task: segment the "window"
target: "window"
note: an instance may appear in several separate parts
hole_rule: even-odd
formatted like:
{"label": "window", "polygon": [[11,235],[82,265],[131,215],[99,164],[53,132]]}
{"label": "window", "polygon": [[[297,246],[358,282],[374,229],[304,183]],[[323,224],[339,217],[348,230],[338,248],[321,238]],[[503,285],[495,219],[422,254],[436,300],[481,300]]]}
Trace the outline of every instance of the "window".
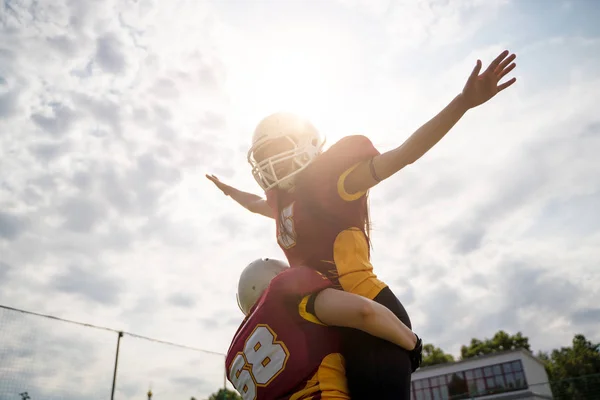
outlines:
{"label": "window", "polygon": [[520,359],[509,362],[442,375],[430,378],[426,378],[413,381],[413,387],[412,400],[456,400],[493,394],[525,389],[527,385]]}

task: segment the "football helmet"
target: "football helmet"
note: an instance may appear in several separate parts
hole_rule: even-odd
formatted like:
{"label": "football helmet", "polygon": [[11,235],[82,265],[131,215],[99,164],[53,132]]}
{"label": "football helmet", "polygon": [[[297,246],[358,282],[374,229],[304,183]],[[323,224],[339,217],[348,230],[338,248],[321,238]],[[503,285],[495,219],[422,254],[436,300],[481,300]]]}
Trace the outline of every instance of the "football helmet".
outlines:
{"label": "football helmet", "polygon": [[285,262],[279,260],[266,258],[262,258],[252,262],[244,268],[240,276],[238,284],[238,289],[236,294],[238,305],[242,312],[247,315],[256,302],[260,297],[264,291],[269,285],[272,279],[280,273],[289,268]]}
{"label": "football helmet", "polygon": [[277,186],[282,189],[289,189],[293,184],[293,176],[303,169],[322,151],[325,141],[315,127],[307,120],[295,114],[284,112],[278,112],[268,116],[261,120],[254,131],[251,147],[247,155],[248,161],[252,167],[252,173],[255,179],[262,189],[266,191]]}

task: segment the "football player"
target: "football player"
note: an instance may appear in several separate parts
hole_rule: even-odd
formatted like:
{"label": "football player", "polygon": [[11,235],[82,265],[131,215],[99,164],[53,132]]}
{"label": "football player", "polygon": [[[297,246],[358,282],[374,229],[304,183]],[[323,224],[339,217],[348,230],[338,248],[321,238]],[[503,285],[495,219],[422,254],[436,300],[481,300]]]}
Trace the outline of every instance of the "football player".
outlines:
{"label": "football player", "polygon": [[[515,66],[515,55],[504,50],[480,75],[482,64],[478,60],[462,91],[439,113],[415,132],[402,145],[381,154],[366,137],[360,135],[345,137],[323,152],[324,141],[311,122],[291,114],[279,113],[268,116],[257,125],[248,157],[254,177],[266,194],[266,200],[260,196],[240,191],[219,181],[214,175],[206,176],[227,195],[249,210],[276,219],[278,242],[292,267],[305,266],[313,268],[330,278],[338,288],[366,297],[386,306],[407,326],[412,327],[406,310],[387,285],[374,274],[370,259],[369,222],[367,195],[369,189],[416,161],[445,136],[467,111],[486,102],[515,82],[515,77],[503,83],[499,83]],[[344,348],[349,386],[352,398],[409,399],[411,366],[408,353],[399,347],[361,332],[350,330],[344,336]],[[373,387],[382,388],[382,393],[374,398]]]}
{"label": "football player", "polygon": [[349,399],[343,358],[340,354],[339,330],[331,326],[340,326],[359,329],[408,349],[412,349],[413,361],[419,365],[421,354],[421,340],[388,309],[379,304],[360,296],[331,288],[333,283],[320,273],[306,267],[290,268],[282,261],[271,259],[259,259],[249,264],[241,274],[238,285],[238,304],[246,317],[234,336],[226,357],[227,377],[245,400],[278,399]]}

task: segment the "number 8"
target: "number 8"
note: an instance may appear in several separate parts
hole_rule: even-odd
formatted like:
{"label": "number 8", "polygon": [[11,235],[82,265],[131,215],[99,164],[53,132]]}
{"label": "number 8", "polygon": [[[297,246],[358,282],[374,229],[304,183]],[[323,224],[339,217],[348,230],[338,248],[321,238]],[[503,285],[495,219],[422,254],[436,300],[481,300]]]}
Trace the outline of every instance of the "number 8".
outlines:
{"label": "number 8", "polygon": [[276,336],[272,330],[266,325],[259,324],[247,339],[244,346],[244,351],[237,354],[230,367],[229,376],[232,383],[236,389],[242,396],[244,400],[255,400],[257,393],[257,386],[262,387],[266,386],[270,383],[284,370],[289,356],[289,352],[283,343],[276,341]]}

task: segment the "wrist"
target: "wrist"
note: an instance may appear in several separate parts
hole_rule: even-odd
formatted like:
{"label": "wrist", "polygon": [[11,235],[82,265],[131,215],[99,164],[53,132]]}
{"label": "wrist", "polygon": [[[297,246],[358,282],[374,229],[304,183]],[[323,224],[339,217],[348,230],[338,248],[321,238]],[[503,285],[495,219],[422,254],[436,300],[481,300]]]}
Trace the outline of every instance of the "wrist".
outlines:
{"label": "wrist", "polygon": [[468,102],[463,93],[459,93],[454,99],[453,102],[459,112],[463,113],[463,114],[467,112],[471,107],[470,107]]}

